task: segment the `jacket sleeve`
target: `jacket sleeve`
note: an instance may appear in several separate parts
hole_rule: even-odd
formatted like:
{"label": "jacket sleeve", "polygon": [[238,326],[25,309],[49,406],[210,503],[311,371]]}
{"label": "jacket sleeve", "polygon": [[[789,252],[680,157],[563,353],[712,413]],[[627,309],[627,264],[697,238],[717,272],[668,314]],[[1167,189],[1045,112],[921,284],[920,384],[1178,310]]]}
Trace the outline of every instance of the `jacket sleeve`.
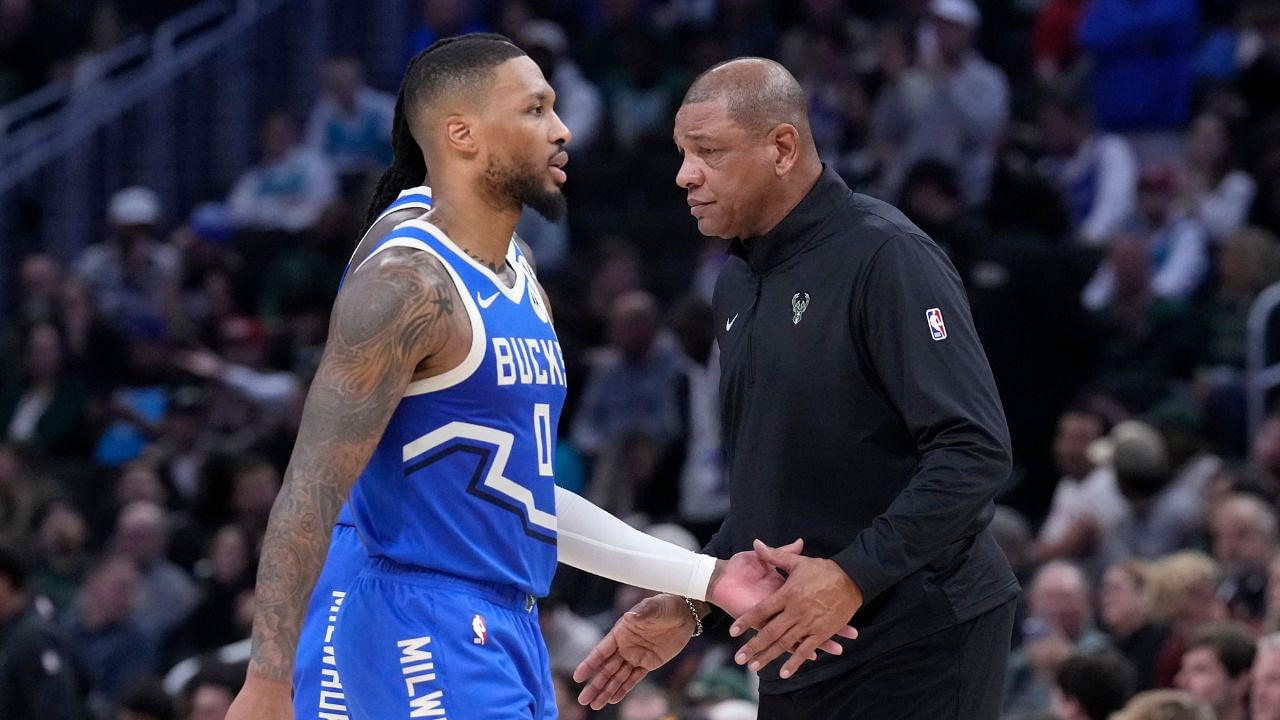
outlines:
{"label": "jacket sleeve", "polygon": [[889,403],[895,408],[915,444],[919,459],[905,486],[888,507],[844,549],[832,558],[859,586],[867,603],[908,575],[925,566],[956,540],[977,534],[991,521],[994,498],[1010,472],[1010,445],[1005,418],[986,357],[975,331],[963,286],[949,260],[938,246],[925,237],[895,233],[875,254],[855,296],[851,319],[854,340],[862,349]]}

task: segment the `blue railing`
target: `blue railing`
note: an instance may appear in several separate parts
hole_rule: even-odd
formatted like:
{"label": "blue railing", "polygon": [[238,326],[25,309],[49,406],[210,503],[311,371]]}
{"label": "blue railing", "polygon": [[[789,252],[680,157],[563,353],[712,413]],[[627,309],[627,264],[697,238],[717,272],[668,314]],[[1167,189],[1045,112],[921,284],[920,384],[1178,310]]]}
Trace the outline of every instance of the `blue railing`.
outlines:
{"label": "blue railing", "polygon": [[148,37],[134,37],[80,65],[70,81],[52,84],[0,108],[0,314],[19,257],[37,247],[70,262],[84,246],[100,239],[107,198],[122,186],[146,184],[160,195],[170,227],[196,202],[222,197],[256,155],[259,123],[272,110],[287,109],[302,117],[315,100],[324,59],[339,54],[359,56],[374,81],[386,88],[402,68],[409,28],[417,3],[404,0],[206,0],[167,21]]}

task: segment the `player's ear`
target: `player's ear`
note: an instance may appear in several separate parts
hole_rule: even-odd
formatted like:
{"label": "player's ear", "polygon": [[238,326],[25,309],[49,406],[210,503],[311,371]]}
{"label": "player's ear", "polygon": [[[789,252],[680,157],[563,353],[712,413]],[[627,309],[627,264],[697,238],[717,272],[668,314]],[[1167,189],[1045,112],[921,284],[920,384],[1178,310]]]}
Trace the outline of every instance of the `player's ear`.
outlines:
{"label": "player's ear", "polygon": [[774,150],[774,164],[775,174],[779,176],[785,175],[794,165],[798,159],[799,138],[796,128],[788,123],[781,123],[770,132],[770,140]]}
{"label": "player's ear", "polygon": [[460,115],[452,115],[446,119],[445,126],[447,144],[465,154],[474,154],[478,148],[475,140],[472,124],[468,119]]}

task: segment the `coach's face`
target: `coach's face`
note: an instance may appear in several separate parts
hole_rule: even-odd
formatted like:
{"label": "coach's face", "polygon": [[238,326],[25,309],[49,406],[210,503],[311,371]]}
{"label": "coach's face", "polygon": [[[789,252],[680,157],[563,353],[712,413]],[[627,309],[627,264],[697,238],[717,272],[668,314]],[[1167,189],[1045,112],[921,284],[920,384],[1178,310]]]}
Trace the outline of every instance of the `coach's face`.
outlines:
{"label": "coach's face", "polygon": [[729,117],[724,99],[682,105],[675,119],[674,139],[683,159],[675,181],[686,190],[690,211],[703,235],[729,239],[758,237],[770,228],[760,226],[768,213],[771,191],[778,179],[775,162],[777,151],[771,133],[755,132]]}
{"label": "coach's face", "polygon": [[571,133],[554,111],[555,93],[536,64],[525,55],[508,61],[499,66],[481,120],[480,132],[484,135],[486,151],[484,180],[491,190],[529,206],[550,220],[556,221],[563,215],[565,202],[559,187],[568,179],[563,168],[569,159],[564,147],[571,140]]}

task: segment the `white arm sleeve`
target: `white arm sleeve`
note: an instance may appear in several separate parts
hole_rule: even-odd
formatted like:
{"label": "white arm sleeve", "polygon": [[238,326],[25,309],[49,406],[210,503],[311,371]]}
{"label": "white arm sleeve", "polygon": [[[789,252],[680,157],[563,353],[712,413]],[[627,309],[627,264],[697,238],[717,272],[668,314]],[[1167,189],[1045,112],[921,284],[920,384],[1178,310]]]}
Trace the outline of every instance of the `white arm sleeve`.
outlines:
{"label": "white arm sleeve", "polygon": [[704,600],[716,561],[713,557],[698,554],[641,532],[576,494],[557,486],[555,490],[559,561],[575,568],[628,585]]}

